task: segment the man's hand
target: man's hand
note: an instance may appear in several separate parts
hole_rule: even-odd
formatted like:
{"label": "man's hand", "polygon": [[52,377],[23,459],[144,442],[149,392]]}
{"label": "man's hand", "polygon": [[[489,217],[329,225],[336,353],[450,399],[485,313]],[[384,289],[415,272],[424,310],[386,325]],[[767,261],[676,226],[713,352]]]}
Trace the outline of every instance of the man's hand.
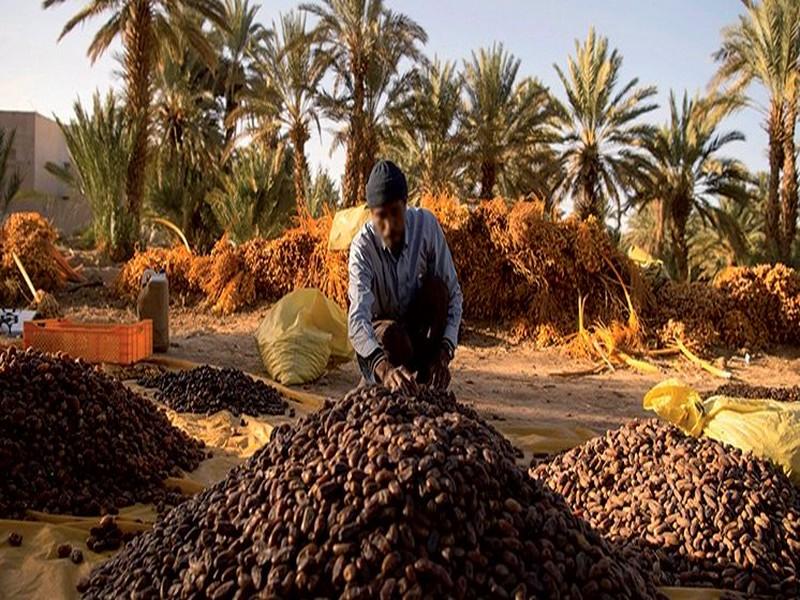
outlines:
{"label": "man's hand", "polygon": [[446,390],[450,383],[451,379],[451,375],[449,369],[449,365],[452,355],[448,348],[443,347],[440,351],[437,359],[431,367],[431,387],[438,390]]}
{"label": "man's hand", "polygon": [[387,360],[381,360],[375,367],[375,373],[381,384],[391,391],[396,391],[409,396],[417,392],[417,385],[414,377],[412,373],[402,366],[392,367]]}

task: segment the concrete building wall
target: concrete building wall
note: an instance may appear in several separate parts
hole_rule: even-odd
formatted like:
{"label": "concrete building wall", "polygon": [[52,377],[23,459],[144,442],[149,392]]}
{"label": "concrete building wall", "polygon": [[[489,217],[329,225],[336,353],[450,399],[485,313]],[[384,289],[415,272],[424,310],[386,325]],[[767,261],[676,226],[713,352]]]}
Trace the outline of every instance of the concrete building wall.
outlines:
{"label": "concrete building wall", "polygon": [[62,233],[70,235],[86,227],[90,221],[91,214],[87,201],[46,170],[46,163],[51,162],[62,165],[71,161],[63,134],[55,121],[33,112],[0,111],[0,128],[7,130],[16,129],[14,148],[12,154],[11,168],[18,168],[23,179],[21,190],[35,191],[38,195],[13,202],[9,208],[10,212],[29,211],[39,212],[51,220]]}
{"label": "concrete building wall", "polygon": [[57,123],[38,114],[34,114],[35,128],[35,159],[34,172],[35,190],[62,199],[66,199],[76,195],[72,189],[46,170],[46,163],[51,162],[62,166],[70,164],[70,158],[65,139]]}
{"label": "concrete building wall", "polygon": [[22,177],[22,190],[35,189],[35,113],[11,111],[0,111],[0,126],[9,136],[14,130],[14,144],[10,154],[9,167],[10,173],[17,169]]}

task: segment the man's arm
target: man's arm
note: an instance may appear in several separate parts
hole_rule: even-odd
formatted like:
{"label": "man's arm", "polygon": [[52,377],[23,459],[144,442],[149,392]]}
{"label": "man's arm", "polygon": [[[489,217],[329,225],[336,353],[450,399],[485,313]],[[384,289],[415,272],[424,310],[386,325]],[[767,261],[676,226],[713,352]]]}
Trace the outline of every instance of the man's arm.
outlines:
{"label": "man's arm", "polygon": [[350,340],[357,354],[368,361],[370,368],[373,372],[378,361],[383,357],[383,353],[374,330],[372,322],[372,308],[375,300],[372,288],[372,284],[374,276],[372,266],[364,254],[364,250],[355,240],[351,245],[349,257],[349,280],[348,295],[350,303],[348,318],[348,328]]}
{"label": "man's arm", "polygon": [[350,304],[348,319],[349,336],[357,354],[367,361],[370,371],[378,382],[395,391],[411,394],[417,389],[413,376],[403,366],[391,367],[378,341],[372,322],[372,309],[374,301],[372,286],[374,274],[372,266],[359,245],[354,242],[351,246],[349,260],[349,286],[348,293]]}
{"label": "man's arm", "polygon": [[453,260],[442,229],[437,220],[431,215],[434,225],[433,245],[434,255],[434,274],[443,280],[449,292],[448,316],[443,339],[451,346],[450,351],[454,351],[458,343],[458,336],[462,315],[462,308],[463,298]]}

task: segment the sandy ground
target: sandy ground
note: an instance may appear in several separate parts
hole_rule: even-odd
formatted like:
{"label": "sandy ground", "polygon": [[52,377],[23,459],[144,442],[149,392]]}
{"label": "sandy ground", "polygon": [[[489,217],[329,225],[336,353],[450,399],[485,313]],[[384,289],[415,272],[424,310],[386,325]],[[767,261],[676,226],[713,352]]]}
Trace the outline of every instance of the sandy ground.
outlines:
{"label": "sandy ground", "polygon": [[[682,359],[675,358],[659,362],[661,374],[644,375],[626,369],[600,375],[576,375],[593,365],[567,357],[557,348],[541,351],[524,344],[513,344],[501,333],[467,327],[452,366],[453,378],[452,388],[461,401],[472,405],[490,420],[503,421],[506,427],[530,425],[567,427],[586,426],[600,431],[616,426],[630,418],[645,415],[640,405],[644,392],[665,377],[678,377],[700,390],[712,389],[723,382]],[[171,356],[192,361],[238,368],[265,376],[253,334],[269,307],[265,305],[253,310],[226,317],[217,317],[197,308],[175,307],[171,310]],[[727,366],[738,379],[751,384],[770,385],[800,385],[800,350],[791,349],[754,357],[749,365],[733,356]],[[99,321],[135,321],[133,308],[112,297],[103,287],[91,287],[62,295],[60,300],[70,318]],[[355,362],[331,370],[318,381],[303,388],[327,396],[338,396],[357,385],[359,376]]]}

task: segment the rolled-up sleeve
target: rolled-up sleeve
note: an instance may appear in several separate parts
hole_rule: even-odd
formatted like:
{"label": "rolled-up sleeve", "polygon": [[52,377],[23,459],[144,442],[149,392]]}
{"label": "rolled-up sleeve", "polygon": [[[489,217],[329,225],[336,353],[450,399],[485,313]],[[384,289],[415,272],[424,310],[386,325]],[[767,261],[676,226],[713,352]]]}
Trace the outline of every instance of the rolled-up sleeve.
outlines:
{"label": "rolled-up sleeve", "polygon": [[457,348],[459,330],[462,317],[462,310],[463,298],[452,256],[441,227],[437,220],[432,217],[433,225],[433,241],[435,260],[435,274],[444,281],[449,293],[448,317],[444,334],[444,338],[451,343],[453,348]]}
{"label": "rolled-up sleeve", "polygon": [[372,267],[365,254],[363,246],[363,240],[360,236],[355,239],[351,245],[349,257],[349,284],[348,293],[350,304],[348,319],[349,336],[356,353],[364,358],[373,356],[380,348],[372,323],[372,310],[375,298],[372,290],[373,272]]}

